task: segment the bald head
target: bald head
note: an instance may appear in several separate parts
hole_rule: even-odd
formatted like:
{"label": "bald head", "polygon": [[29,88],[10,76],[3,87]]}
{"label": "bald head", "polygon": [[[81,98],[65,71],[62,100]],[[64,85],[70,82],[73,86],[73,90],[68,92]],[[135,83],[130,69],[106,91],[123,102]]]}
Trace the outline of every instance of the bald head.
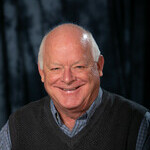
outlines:
{"label": "bald head", "polygon": [[[91,53],[94,60],[95,61],[97,62],[100,54],[100,51],[91,33],[87,31],[81,27],[77,25],[68,23],[69,24],[63,24],[56,27],[44,36],[44,37],[41,43],[38,57],[38,61],[41,69],[43,69],[43,61],[44,53],[46,53],[46,50],[51,48],[46,48],[51,45],[55,45],[55,47],[59,47],[59,45],[66,45],[74,43],[75,44],[81,43],[81,45],[85,47],[83,48],[88,50],[90,47],[89,53]],[[63,47],[60,48],[63,50]]]}

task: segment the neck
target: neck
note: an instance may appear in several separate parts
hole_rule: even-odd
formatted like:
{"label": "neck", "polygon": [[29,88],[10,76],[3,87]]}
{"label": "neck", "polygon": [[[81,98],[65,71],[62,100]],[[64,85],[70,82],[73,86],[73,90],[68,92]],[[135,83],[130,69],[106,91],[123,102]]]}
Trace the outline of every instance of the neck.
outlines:
{"label": "neck", "polygon": [[59,113],[60,116],[63,123],[71,130],[72,130],[75,124],[77,119],[85,113],[89,108],[93,102],[94,101],[90,101],[90,103],[88,103],[88,106],[86,102],[84,107],[84,105],[81,106],[83,107],[79,107],[74,109],[66,109],[61,107],[60,109],[60,106],[54,103],[55,107]]}
{"label": "neck", "polygon": [[89,101],[91,102],[85,103],[81,106],[77,108],[73,109],[68,109],[61,107],[54,102],[55,107],[59,113],[60,116],[63,123],[71,130],[72,130],[75,124],[77,119],[81,116],[88,110],[92,103],[93,103],[94,99],[93,100]]}
{"label": "neck", "polygon": [[84,112],[77,113],[67,112],[63,113],[61,110],[61,112],[58,110],[59,113],[62,121],[70,130],[72,130],[74,126],[76,121]]}
{"label": "neck", "polygon": [[75,124],[76,120],[71,118],[63,118],[62,120],[65,125],[70,129],[68,130],[72,130]]}

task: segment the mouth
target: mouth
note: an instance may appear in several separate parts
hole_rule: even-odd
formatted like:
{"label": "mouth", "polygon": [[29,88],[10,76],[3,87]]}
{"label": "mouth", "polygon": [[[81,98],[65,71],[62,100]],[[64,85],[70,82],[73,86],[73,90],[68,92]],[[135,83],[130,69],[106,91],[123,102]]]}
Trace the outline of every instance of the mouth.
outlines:
{"label": "mouth", "polygon": [[58,89],[65,94],[76,94],[74,93],[78,94],[77,93],[84,84],[80,85],[77,85],[73,87],[57,86],[54,87]]}
{"label": "mouth", "polygon": [[77,86],[79,87],[69,88],[63,88],[59,87],[59,89],[60,89],[67,92],[68,91],[69,92],[70,91],[74,91],[81,87],[82,86]]}

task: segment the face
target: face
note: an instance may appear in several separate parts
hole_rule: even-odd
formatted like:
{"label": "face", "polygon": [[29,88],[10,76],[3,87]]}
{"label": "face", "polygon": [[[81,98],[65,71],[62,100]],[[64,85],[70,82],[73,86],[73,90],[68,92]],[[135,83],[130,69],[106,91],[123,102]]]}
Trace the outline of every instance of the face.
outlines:
{"label": "face", "polygon": [[81,35],[76,38],[69,36],[65,36],[57,35],[59,36],[51,37],[47,38],[45,44],[44,59],[43,66],[43,70],[39,69],[42,81],[48,94],[50,95],[58,111],[68,110],[77,111],[86,111],[98,95],[100,80],[100,76],[102,76],[103,62],[104,61],[101,55],[98,62],[94,62],[91,52],[91,47],[89,43],[85,41],[81,40]]}

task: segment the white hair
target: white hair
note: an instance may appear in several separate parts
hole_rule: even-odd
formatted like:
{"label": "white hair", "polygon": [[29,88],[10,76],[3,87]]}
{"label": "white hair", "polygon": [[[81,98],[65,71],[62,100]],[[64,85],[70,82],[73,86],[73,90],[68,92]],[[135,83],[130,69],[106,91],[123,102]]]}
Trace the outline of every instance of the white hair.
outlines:
{"label": "white hair", "polygon": [[[83,29],[85,31],[86,31],[87,34],[89,39],[89,42],[91,42],[92,49],[92,53],[94,61],[97,62],[98,62],[99,57],[101,53],[97,44],[92,35],[89,31],[87,31],[81,27],[79,26],[77,26]],[[40,69],[44,70],[43,69],[43,52],[45,48],[45,41],[47,37],[47,35],[50,33],[47,33],[42,40],[41,44],[40,45],[38,56],[38,62],[40,66]]]}
{"label": "white hair", "polygon": [[89,38],[91,43],[92,49],[92,53],[94,61],[98,62],[99,57],[101,53],[101,52],[98,46],[91,33],[89,31]]}
{"label": "white hair", "polygon": [[41,70],[42,69],[43,71],[43,52],[45,48],[45,41],[47,37],[47,33],[42,40],[41,44],[40,45],[38,56],[38,62]]}

